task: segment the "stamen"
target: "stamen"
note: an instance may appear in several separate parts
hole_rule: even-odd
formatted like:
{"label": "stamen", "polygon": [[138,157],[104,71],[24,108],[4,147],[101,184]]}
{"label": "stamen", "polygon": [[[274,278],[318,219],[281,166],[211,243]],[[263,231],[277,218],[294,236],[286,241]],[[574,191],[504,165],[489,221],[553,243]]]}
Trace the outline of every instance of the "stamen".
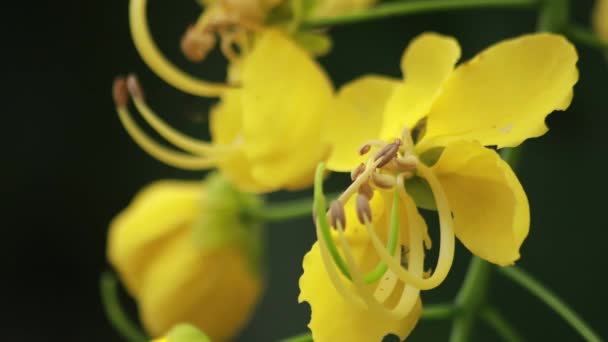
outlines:
{"label": "stamen", "polygon": [[136,125],[126,107],[117,107],[117,111],[122,124],[132,138],[142,149],[155,158],[171,166],[187,170],[204,170],[217,166],[217,159],[198,157],[168,149],[156,143],[151,139]]}
{"label": "stamen", "polygon": [[383,167],[385,165],[396,157],[399,149],[400,144],[394,143],[390,143],[392,144],[388,144],[381,149],[376,155],[374,160],[379,162],[377,166],[379,168]]}
{"label": "stamen", "polygon": [[192,24],[187,30],[181,40],[180,45],[182,52],[187,59],[193,62],[199,62],[203,61],[216,44],[217,39],[213,33],[201,30]]}
{"label": "stamen", "polygon": [[375,185],[380,188],[385,189],[391,189],[395,186],[396,182],[395,177],[387,174],[383,174],[378,172],[373,172],[371,178]]}
{"label": "stamen", "polygon": [[220,95],[225,91],[230,89],[229,85],[221,83],[208,82],[191,76],[179,69],[166,59],[154,42],[149,31],[146,15],[146,10],[147,0],[130,0],[130,6],[129,10],[131,34],[136,48],[147,65],[160,77],[168,83],[184,92],[199,96],[215,97]]}
{"label": "stamen", "polygon": [[231,151],[229,147],[215,145],[192,138],[176,130],[163,121],[159,117],[146,103],[143,97],[143,91],[135,75],[132,74],[127,77],[127,86],[133,97],[134,103],[144,119],[152,127],[164,138],[171,143],[184,150],[199,156],[217,155]]}
{"label": "stamen", "polygon": [[369,164],[363,173],[361,173],[357,179],[353,181],[349,187],[339,196],[338,201],[344,205],[347,201],[354,193],[358,191],[362,184],[368,181],[369,175],[370,177],[371,172],[375,171],[380,161],[375,161]]}
{"label": "stamen", "polygon": [[363,163],[362,162],[359,166],[351,171],[351,180],[353,181],[357,179],[365,169],[365,164]]}
{"label": "stamen", "polygon": [[367,222],[371,222],[372,219],[371,210],[369,203],[369,199],[366,195],[358,194],[356,200],[356,204],[357,216],[360,222],[360,223],[364,224]]}
{"label": "stamen", "polygon": [[368,153],[371,149],[371,145],[369,144],[365,144],[361,146],[359,150],[359,154],[362,156]]}
{"label": "stamen", "polygon": [[112,89],[113,99],[116,107],[124,108],[128,105],[129,95],[127,87],[127,83],[124,77],[120,76],[115,78]]}
{"label": "stamen", "polygon": [[407,153],[403,156],[399,156],[394,160],[398,167],[400,171],[410,171],[415,170],[419,160],[418,159],[413,153]]}
{"label": "stamen", "polygon": [[338,227],[346,227],[346,220],[345,216],[344,209],[340,202],[336,201],[333,201],[330,206],[329,217],[330,215],[330,221],[333,227],[337,228]]}
{"label": "stamen", "polygon": [[370,186],[369,182],[365,182],[359,187],[358,192],[361,195],[363,195],[369,199],[367,200],[371,200],[373,198],[374,192],[373,188]]}
{"label": "stamen", "polygon": [[[435,272],[428,278],[423,278],[413,274],[401,266],[400,263],[394,260],[383,245],[371,224],[366,224],[373,246],[380,257],[399,278],[404,282],[423,290],[427,290],[436,287],[444,280],[448,273],[453,261],[455,239],[452,224],[451,211],[444,192],[436,177],[429,168],[421,164],[417,171],[428,181],[434,194],[440,218],[440,232],[441,236],[439,256]],[[402,196],[406,196],[404,187],[398,186],[400,193],[403,192]]]}

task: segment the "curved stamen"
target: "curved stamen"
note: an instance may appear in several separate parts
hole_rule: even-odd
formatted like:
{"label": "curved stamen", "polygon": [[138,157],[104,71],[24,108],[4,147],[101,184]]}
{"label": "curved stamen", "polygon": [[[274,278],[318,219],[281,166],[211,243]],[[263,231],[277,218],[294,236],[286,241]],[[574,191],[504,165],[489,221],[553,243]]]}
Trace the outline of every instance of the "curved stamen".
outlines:
{"label": "curved stamen", "polygon": [[220,95],[230,88],[227,84],[221,83],[208,82],[191,76],[179,69],[169,61],[165,57],[155,44],[148,29],[148,24],[146,16],[146,10],[147,0],[131,0],[129,10],[131,34],[136,48],[148,66],[160,77],[168,83],[184,92],[199,96],[215,97]]}
{"label": "curved stamen", "polygon": [[455,240],[452,223],[451,211],[444,192],[436,177],[430,169],[421,163],[418,167],[418,171],[429,183],[434,195],[438,210],[440,222],[440,248],[438,261],[434,273],[428,278],[423,278],[413,274],[394,260],[383,245],[372,224],[366,224],[373,246],[383,262],[385,262],[393,272],[397,274],[402,281],[423,290],[427,290],[437,287],[446,277],[452,264],[454,254]]}
{"label": "curved stamen", "polygon": [[168,149],[156,143],[143,132],[135,123],[126,107],[117,107],[117,111],[122,124],[135,142],[146,152],[160,161],[174,167],[189,170],[202,170],[214,167],[217,163],[217,159],[206,158],[194,156]]}
{"label": "curved stamen", "polygon": [[[415,292],[419,290],[410,286],[408,291],[407,285],[402,294],[400,301],[394,309],[388,309],[375,298],[372,294],[363,278],[362,274],[356,264],[352,252],[351,248],[344,234],[343,229],[340,224],[337,228],[339,234],[341,246],[346,258],[348,266],[351,271],[353,279],[353,283],[357,292],[366,304],[368,308],[376,313],[395,319],[401,319],[408,315],[415,306],[418,298],[418,293]],[[419,265],[419,269],[423,266]]]}
{"label": "curved stamen", "polygon": [[[328,220],[330,214],[328,213],[325,215],[317,215],[316,222],[317,230],[318,234],[317,238],[323,237],[324,245],[333,259],[338,268],[347,279],[352,280],[349,270],[337,247],[333,241]],[[314,192],[314,200],[315,212],[320,213],[326,213],[326,208],[322,185],[325,163],[320,163],[317,167],[315,175]],[[387,248],[394,256],[398,245],[399,231],[398,214],[395,207],[394,207],[389,239],[387,243]],[[376,282],[386,271],[387,267],[380,262],[375,268],[365,276],[366,283],[370,284]]]}
{"label": "curved stamen", "polygon": [[141,89],[135,76],[129,74],[127,81],[129,90],[133,99],[134,104],[147,123],[152,127],[164,138],[171,143],[180,148],[193,154],[201,156],[218,154],[229,150],[230,148],[219,146],[192,138],[176,130],[163,121],[159,117],[148,105],[142,95]]}

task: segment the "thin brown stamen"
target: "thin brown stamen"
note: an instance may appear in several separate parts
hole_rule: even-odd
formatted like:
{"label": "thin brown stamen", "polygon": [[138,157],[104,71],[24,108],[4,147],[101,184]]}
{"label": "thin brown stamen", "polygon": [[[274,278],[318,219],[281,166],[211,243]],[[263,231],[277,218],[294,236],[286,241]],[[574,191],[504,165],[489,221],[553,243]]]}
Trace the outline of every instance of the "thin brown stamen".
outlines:
{"label": "thin brown stamen", "polygon": [[331,204],[329,212],[330,220],[332,226],[336,228],[342,228],[346,227],[346,220],[343,206],[342,205],[339,201],[333,201]]}
{"label": "thin brown stamen", "polygon": [[355,180],[365,171],[365,167],[366,168],[364,163],[361,163],[359,166],[351,171],[351,180]]}
{"label": "thin brown stamen", "polygon": [[369,204],[369,199],[365,195],[359,194],[358,193],[356,200],[356,202],[357,216],[361,224],[366,224],[371,221],[372,218],[370,205]]}
{"label": "thin brown stamen", "polygon": [[129,99],[129,97],[126,80],[124,76],[119,76],[115,78],[112,89],[113,99],[116,107],[123,108],[127,106]]}

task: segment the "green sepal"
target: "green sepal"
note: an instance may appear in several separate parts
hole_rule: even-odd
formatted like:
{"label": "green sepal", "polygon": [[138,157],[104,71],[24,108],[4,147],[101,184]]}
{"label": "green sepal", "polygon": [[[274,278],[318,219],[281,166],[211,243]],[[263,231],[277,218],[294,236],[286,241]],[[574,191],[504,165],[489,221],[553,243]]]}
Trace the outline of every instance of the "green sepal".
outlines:
{"label": "green sepal", "polygon": [[326,34],[308,31],[299,31],[295,33],[293,37],[297,44],[315,56],[322,56],[327,54],[331,51],[332,45],[332,41],[330,37],[326,35]]}
{"label": "green sepal", "polygon": [[405,185],[407,193],[411,196],[418,207],[429,210],[437,210],[435,200],[431,189],[427,181],[420,177],[416,176],[405,181]]}

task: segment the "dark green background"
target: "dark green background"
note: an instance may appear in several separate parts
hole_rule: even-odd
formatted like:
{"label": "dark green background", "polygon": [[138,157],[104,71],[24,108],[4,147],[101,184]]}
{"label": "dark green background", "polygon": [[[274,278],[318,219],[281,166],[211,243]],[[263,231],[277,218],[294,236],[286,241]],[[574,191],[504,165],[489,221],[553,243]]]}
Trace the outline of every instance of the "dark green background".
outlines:
{"label": "dark green background", "polygon": [[[9,5],[4,54],[5,105],[4,120],[3,192],[8,204],[2,226],[2,337],[10,341],[119,341],[103,314],[97,284],[99,273],[107,268],[104,249],[107,224],[114,214],[127,204],[136,190],[153,180],[172,177],[200,178],[200,174],[181,172],[160,164],[140,150],[125,133],[113,111],[110,89],[115,74],[133,71],[139,75],[150,103],[173,125],[199,138],[207,136],[206,115],[210,101],[185,95],[168,86],[145,67],[133,47],[129,36],[126,1],[83,1],[25,2]],[[608,68],[599,52],[580,46],[580,78],[570,110],[553,114],[548,120],[551,131],[542,138],[527,142],[519,174],[530,199],[532,214],[531,232],[523,247],[521,265],[551,287],[576,309],[602,335],[608,337],[606,279],[608,230],[606,201],[608,166],[606,159],[608,116]],[[399,76],[398,62],[405,44],[418,33],[429,30],[454,35],[461,43],[466,58],[495,41],[535,30],[535,12],[524,10],[469,10],[456,12],[411,16],[335,28],[331,34],[335,38],[333,54],[320,59],[337,86],[359,75],[372,72]],[[313,242],[313,228],[308,217],[287,225],[273,225],[268,228],[270,272],[269,287],[255,317],[242,336],[242,341],[268,341],[305,331],[309,312],[307,304],[297,305],[297,280],[301,272],[301,258]],[[556,315],[524,291],[496,275],[490,296],[529,341],[575,341],[579,339]],[[201,66],[188,64],[178,51],[178,42],[187,25],[195,20],[199,10],[193,1],[152,1],[150,12],[152,30],[163,50],[180,66],[205,77],[221,80],[224,68],[221,58],[216,54]],[[470,254],[459,247],[452,272],[443,287],[422,294],[427,304],[451,299],[461,284]],[[411,341],[444,341],[448,333],[448,323],[421,322],[412,336]],[[591,1],[574,1],[573,17],[586,25]],[[492,332],[480,325],[475,341],[498,340]],[[274,201],[294,194],[279,194],[271,196]]]}

